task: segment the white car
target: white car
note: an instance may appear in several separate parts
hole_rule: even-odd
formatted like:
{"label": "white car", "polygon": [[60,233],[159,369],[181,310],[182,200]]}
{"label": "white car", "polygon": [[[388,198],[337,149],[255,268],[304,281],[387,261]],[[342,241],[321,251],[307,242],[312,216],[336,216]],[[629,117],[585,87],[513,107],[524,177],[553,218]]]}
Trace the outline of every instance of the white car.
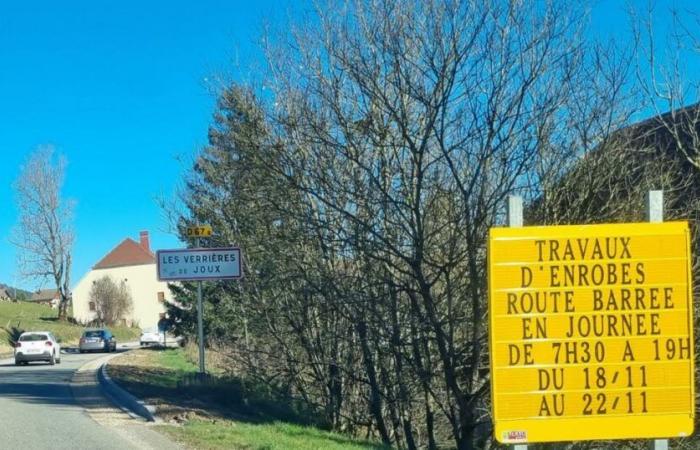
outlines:
{"label": "white car", "polygon": [[163,334],[156,329],[147,329],[143,330],[140,338],[140,346],[162,345],[163,341]]}
{"label": "white car", "polygon": [[31,361],[45,361],[52,365],[61,362],[61,358],[60,354],[61,348],[60,344],[53,334],[47,331],[34,331],[32,332],[26,332],[22,333],[15,344],[14,351],[15,364],[18,365],[22,364],[26,365]]}
{"label": "white car", "polygon": [[182,345],[183,339],[181,336],[174,336],[168,333],[166,333],[155,328],[149,328],[142,331],[140,339],[140,347],[149,346],[163,346]]}

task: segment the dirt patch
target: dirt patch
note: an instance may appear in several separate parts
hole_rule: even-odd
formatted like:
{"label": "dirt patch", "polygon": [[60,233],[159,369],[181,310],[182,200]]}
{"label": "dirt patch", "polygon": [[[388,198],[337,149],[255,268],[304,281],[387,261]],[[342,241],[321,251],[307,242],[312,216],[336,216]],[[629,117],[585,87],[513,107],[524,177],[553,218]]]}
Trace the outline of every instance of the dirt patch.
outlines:
{"label": "dirt patch", "polygon": [[224,419],[239,419],[244,418],[248,421],[252,418],[237,413],[221,405],[221,392],[212,391],[205,387],[192,385],[187,381],[193,378],[194,372],[174,369],[159,362],[160,350],[145,349],[129,352],[110,361],[108,365],[108,370],[110,377],[125,389],[148,404],[155,406],[157,416],[167,423],[181,424],[193,419],[215,422]]}
{"label": "dirt patch", "polygon": [[185,421],[188,416],[182,413],[190,412],[205,420],[237,420],[255,423],[269,422],[279,420],[302,425],[325,426],[319,420],[320,415],[305,408],[305,404],[298,399],[294,399],[286,392],[275,390],[272,386],[256,384],[239,378],[220,373],[208,374],[204,377],[199,376],[197,368],[188,357],[187,351],[182,349],[141,349],[126,354],[111,361],[108,367],[109,375],[124,388],[147,403],[156,406],[156,414],[165,420]]}

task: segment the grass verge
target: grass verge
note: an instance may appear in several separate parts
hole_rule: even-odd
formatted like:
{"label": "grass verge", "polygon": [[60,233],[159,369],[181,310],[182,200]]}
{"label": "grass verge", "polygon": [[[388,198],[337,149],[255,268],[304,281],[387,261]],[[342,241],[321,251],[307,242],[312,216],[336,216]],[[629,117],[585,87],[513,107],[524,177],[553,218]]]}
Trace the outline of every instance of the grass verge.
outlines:
{"label": "grass verge", "polygon": [[314,415],[293,401],[270,389],[265,389],[244,384],[240,380],[214,376],[205,383],[193,383],[198,367],[189,360],[185,349],[143,349],[133,351],[112,360],[108,367],[110,376],[121,385],[135,395],[157,406],[158,415],[169,425],[159,425],[158,429],[191,448],[200,449],[292,450],[301,449],[362,450],[376,450],[386,448],[381,445],[326,431],[311,425],[315,423]]}
{"label": "grass verge", "polygon": [[383,447],[352,439],[345,436],[315,428],[280,422],[261,424],[248,423],[237,421],[205,421],[196,419],[189,421],[180,427],[170,426],[160,426],[159,428],[176,440],[192,448],[209,450],[230,449],[263,450],[362,450],[379,449]]}
{"label": "grass verge", "polygon": [[[49,331],[62,340],[63,345],[77,345],[80,337],[85,328],[83,326],[67,322],[58,322],[57,317],[57,310],[53,309],[48,306],[22,302],[1,302],[0,307],[0,353],[12,352],[11,344],[22,331]],[[140,330],[135,328],[121,327],[110,327],[119,342],[139,340]]]}

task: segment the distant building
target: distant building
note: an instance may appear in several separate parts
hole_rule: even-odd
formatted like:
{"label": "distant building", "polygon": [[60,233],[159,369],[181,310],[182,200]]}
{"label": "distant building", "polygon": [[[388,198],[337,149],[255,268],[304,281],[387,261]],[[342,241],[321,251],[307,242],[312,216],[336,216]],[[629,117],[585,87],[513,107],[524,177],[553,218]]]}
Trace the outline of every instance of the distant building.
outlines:
{"label": "distant building", "polygon": [[0,286],[0,301],[10,301],[13,299],[12,298],[9,293],[5,288],[1,288]]}
{"label": "distant building", "polygon": [[166,307],[166,302],[170,302],[172,298],[166,283],[157,281],[156,258],[150,248],[149,235],[147,231],[141,231],[139,243],[129,238],[125,239],[95,265],[78,283],[73,290],[73,316],[78,322],[86,324],[96,320],[95,304],[90,297],[91,288],[96,281],[105,276],[109,276],[116,283],[124,281],[129,289],[133,300],[133,310],[123,320],[126,325],[137,326],[143,329],[157,327],[159,320],[165,317]]}
{"label": "distant building", "polygon": [[60,295],[56,289],[43,289],[36,292],[27,300],[28,302],[50,306],[53,308],[57,308],[59,304],[60,300]]}

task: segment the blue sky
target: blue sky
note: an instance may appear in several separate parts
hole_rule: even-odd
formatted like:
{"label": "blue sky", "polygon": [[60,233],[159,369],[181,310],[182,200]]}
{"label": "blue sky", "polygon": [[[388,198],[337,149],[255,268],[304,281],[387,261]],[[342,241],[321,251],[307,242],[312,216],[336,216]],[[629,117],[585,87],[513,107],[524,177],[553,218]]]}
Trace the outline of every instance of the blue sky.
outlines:
{"label": "blue sky", "polygon": [[[237,1],[214,0],[124,1],[40,1],[0,1],[0,213],[0,281],[28,288],[39,287],[33,282],[20,279],[15,268],[16,254],[7,238],[17,219],[11,185],[27,155],[40,145],[50,144],[67,157],[68,165],[65,195],[76,201],[75,224],[77,239],[74,251],[73,283],[125,237],[137,238],[140,230],[149,230],[154,249],[180,247],[178,240],[165,231],[166,225],[156,200],[159,196],[171,197],[193,154],[204,145],[215,99],[211,91],[212,81],[222,74],[233,79],[244,77],[240,69],[260,57],[257,45],[262,24],[271,17],[283,20],[298,13],[300,2],[277,0]],[[616,32],[627,27],[626,1],[600,0],[593,12],[594,29],[604,33]],[[659,0],[656,7],[662,12],[671,2]],[[675,3],[693,5],[689,0]]]}
{"label": "blue sky", "polygon": [[204,145],[215,99],[209,86],[221,73],[236,78],[238,64],[254,57],[264,19],[289,12],[289,3],[275,0],[254,1],[82,1],[0,2],[0,244],[0,282],[35,288],[35,283],[18,278],[15,268],[16,254],[7,238],[17,219],[11,183],[17,177],[22,162],[38,145],[51,144],[69,159],[64,194],[78,202],[75,213],[74,284],[99,259],[127,236],[137,239],[140,230],[150,230],[153,248],[181,247],[176,238],[164,232],[165,224],[155,198],[161,195],[171,196],[191,156]]}

